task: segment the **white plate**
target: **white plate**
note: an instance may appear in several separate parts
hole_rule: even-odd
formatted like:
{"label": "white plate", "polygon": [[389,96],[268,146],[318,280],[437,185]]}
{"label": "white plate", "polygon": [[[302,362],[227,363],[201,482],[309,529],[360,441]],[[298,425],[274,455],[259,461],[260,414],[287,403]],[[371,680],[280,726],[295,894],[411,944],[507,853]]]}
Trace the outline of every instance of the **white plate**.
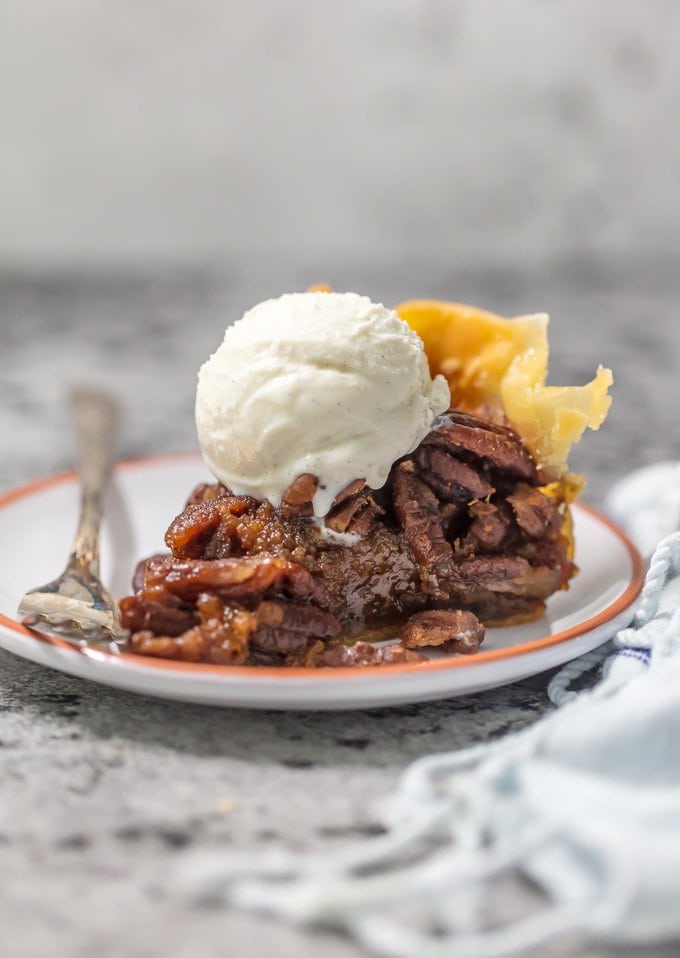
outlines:
{"label": "white plate", "polygon": [[[520,626],[489,629],[482,652],[474,656],[442,656],[425,664],[376,668],[311,670],[196,665],[88,650],[76,650],[55,638],[38,638],[14,619],[19,598],[28,588],[52,578],[62,567],[75,524],[79,486],[71,473],[35,482],[0,497],[0,647],[28,659],[92,681],[148,695],[214,705],[282,709],[338,709],[372,707],[430,700],[474,692],[509,683],[560,664],[598,646],[630,621],[643,578],[642,560],[624,534],[604,517],[583,505],[574,508],[577,561],[581,571],[568,590],[551,597],[546,614],[538,621]],[[117,596],[128,593],[130,576],[136,560],[163,548],[163,534],[172,517],[180,511],[193,485],[208,478],[198,456],[170,456],[119,465],[112,486],[102,546],[102,575]]]}

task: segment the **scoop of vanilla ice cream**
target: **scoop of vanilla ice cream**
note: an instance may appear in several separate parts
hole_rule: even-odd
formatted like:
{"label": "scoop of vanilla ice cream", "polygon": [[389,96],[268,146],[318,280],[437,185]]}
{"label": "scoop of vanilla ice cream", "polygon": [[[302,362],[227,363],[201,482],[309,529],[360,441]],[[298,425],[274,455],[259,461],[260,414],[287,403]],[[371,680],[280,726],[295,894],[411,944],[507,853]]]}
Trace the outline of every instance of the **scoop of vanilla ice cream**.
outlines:
{"label": "scoop of vanilla ice cream", "polygon": [[316,517],[326,516],[336,495],[354,479],[363,478],[372,489],[384,485],[394,461],[413,450],[429,431],[434,418],[448,408],[451,393],[443,376],[431,378],[422,341],[394,311],[354,293],[294,293],[259,303],[227,330],[222,344],[199,371],[196,401],[196,422],[200,447],[210,471],[236,494],[246,494],[279,505],[286,489],[300,474],[311,473],[319,478],[313,506]]}

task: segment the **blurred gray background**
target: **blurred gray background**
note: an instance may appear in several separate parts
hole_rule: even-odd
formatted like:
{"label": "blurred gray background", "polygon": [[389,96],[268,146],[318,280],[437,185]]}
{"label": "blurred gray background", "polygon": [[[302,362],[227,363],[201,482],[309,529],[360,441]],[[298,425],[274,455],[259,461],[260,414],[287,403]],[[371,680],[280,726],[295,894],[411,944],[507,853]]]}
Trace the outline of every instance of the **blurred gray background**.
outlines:
{"label": "blurred gray background", "polygon": [[0,153],[0,256],[16,265],[99,265],[162,262],[221,263],[226,257],[284,255],[294,261],[365,257],[385,263],[412,255],[450,266],[532,264],[567,257],[677,257],[680,172],[680,5],[674,0],[490,0],[251,0],[3,0],[0,39],[2,146]]}
{"label": "blurred gray background", "polygon": [[552,313],[553,381],[584,381],[601,361],[616,367],[616,402],[606,438],[583,446],[596,493],[613,455],[625,445],[627,463],[644,462],[660,451],[640,421],[655,419],[674,453],[675,342],[680,234],[680,5],[674,0],[294,0],[193,0],[0,0],[0,399],[0,485],[68,464],[71,454],[60,396],[72,378],[95,378],[117,389],[129,407],[121,449],[126,455],[195,446],[191,409],[196,368],[220,341],[224,327],[256,300],[323,280],[392,303],[409,296],[434,295],[475,302],[506,313],[545,309]]}

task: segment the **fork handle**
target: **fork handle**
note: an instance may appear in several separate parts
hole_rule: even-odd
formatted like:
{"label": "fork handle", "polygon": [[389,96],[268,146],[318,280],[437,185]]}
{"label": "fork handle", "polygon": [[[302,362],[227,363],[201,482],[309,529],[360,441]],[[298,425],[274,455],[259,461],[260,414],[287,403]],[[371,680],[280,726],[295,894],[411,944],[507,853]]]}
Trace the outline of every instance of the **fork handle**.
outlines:
{"label": "fork handle", "polygon": [[87,566],[94,575],[99,575],[99,533],[103,511],[104,495],[111,471],[114,444],[119,420],[119,406],[112,396],[96,389],[82,387],[71,392],[70,403],[76,434],[81,484],[81,508],[72,553],[72,559]]}

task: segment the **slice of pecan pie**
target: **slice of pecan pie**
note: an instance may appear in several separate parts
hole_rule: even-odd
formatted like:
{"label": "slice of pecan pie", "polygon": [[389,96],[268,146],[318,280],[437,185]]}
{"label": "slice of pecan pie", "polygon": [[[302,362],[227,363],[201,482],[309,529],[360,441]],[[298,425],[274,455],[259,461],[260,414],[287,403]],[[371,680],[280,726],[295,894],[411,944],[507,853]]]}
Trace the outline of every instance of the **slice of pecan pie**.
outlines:
{"label": "slice of pecan pie", "polygon": [[[137,568],[135,594],[120,602],[124,625],[132,632],[131,649],[142,654],[226,664],[336,665],[417,660],[420,646],[435,645],[459,652],[475,652],[484,634],[479,619],[487,623],[532,618],[541,614],[546,598],[566,584],[574,573],[565,502],[542,487],[542,479],[529,453],[513,430],[471,414],[451,410],[440,418],[417,450],[395,464],[385,487],[376,491],[356,480],[338,496],[323,526],[313,518],[311,505],[316,479],[306,474],[291,486],[278,510],[267,502],[232,494],[221,484],[198,486],[165,535],[171,555],[149,558]],[[374,646],[362,639],[366,632],[380,635],[385,628],[403,632],[403,648]],[[359,646],[345,647],[346,637],[359,637]]]}
{"label": "slice of pecan pie", "polygon": [[[416,302],[398,311],[423,337],[433,371],[447,375],[455,406],[437,418],[417,449],[395,462],[383,488],[371,489],[358,477],[338,494],[323,521],[312,514],[317,477],[303,473],[287,489],[278,509],[268,501],[235,494],[221,483],[197,486],[164,538],[170,553],[142,561],[135,574],[134,594],[121,601],[122,621],[131,634],[130,647],[136,653],[191,662],[316,667],[359,666],[424,661],[422,648],[433,647],[459,654],[476,653],[484,635],[484,625],[526,621],[542,615],[547,597],[567,586],[575,571],[569,505],[581,483],[566,471],[565,452],[587,425],[597,428],[607,410],[606,383],[599,374],[590,386],[554,395],[544,386],[547,345],[542,356],[541,323],[510,321],[454,304]],[[456,356],[442,353],[443,333],[456,341]],[[472,323],[478,340],[471,349],[464,327]],[[510,425],[505,406],[512,408],[523,431]],[[399,636],[398,644],[376,644],[376,639]]]}

